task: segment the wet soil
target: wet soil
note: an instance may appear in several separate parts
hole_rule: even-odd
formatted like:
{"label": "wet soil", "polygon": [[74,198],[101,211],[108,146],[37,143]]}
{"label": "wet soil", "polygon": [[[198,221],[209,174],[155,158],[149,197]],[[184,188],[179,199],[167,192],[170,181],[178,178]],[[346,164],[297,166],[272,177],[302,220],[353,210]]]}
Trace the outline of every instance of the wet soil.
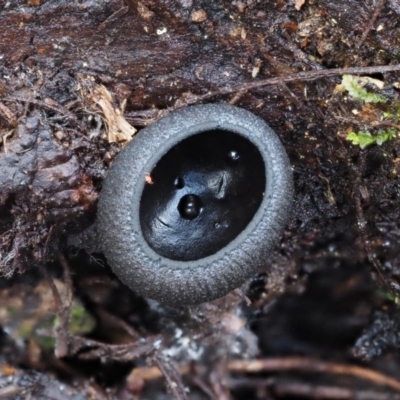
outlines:
{"label": "wet soil", "polygon": [[[313,72],[340,68],[396,65],[400,63],[400,5],[398,0],[274,1],[129,0],[126,4],[121,1],[0,0],[0,318],[1,332],[0,398],[127,399],[301,399],[398,399],[400,386],[370,374],[371,370],[387,378],[399,376],[400,214],[400,129],[400,72],[370,73],[370,77],[383,82],[382,90],[367,84],[367,90],[386,96],[385,104],[363,104],[338,88],[342,76],[285,82],[285,76],[306,71]],[[110,165],[124,143],[113,140],[112,129],[129,136],[129,128],[115,116],[121,115],[138,130],[171,111],[202,100],[210,92],[207,102],[226,102],[242,107],[263,118],[278,134],[291,160],[295,182],[295,207],[281,241],[260,272],[242,288],[217,301],[190,308],[171,309],[136,296],[113,275],[101,254],[90,254],[80,247],[82,237],[91,235],[98,195]],[[398,130],[395,139],[363,149],[345,140],[350,131],[381,133],[389,125]],[[77,313],[77,325],[65,321],[63,309]],[[275,360],[274,368],[251,363],[256,360]],[[261,85],[263,79],[282,77],[277,85]],[[332,364],[344,366],[346,373],[338,374]],[[257,82],[261,84],[246,91],[243,85]],[[317,361],[329,363],[317,373]],[[355,365],[365,368],[359,375],[353,373]],[[302,361],[294,369],[293,356]]]}

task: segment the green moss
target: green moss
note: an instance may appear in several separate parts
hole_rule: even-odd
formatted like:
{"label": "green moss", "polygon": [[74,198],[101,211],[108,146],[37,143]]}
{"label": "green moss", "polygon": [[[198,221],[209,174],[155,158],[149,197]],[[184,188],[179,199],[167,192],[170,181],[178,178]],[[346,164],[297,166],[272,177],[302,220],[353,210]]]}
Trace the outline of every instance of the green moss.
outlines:
{"label": "green moss", "polygon": [[385,142],[394,139],[397,135],[396,129],[388,129],[377,134],[373,135],[369,132],[351,132],[346,135],[346,140],[351,142],[354,145],[359,145],[363,149],[373,144],[381,145]]}
{"label": "green moss", "polygon": [[367,91],[359,82],[357,78],[351,75],[343,75],[342,80],[342,84],[348,92],[351,98],[355,99],[354,100],[366,103],[385,103],[389,100],[383,96],[373,93]]}
{"label": "green moss", "polygon": [[[95,326],[95,320],[80,303],[74,302],[71,309],[69,331],[70,334],[77,335],[83,335],[92,331]],[[55,343],[55,338],[52,336],[55,329],[59,324],[59,319],[56,315],[53,319],[42,321],[36,330],[35,339],[39,346],[45,349],[54,349]],[[49,331],[49,335],[45,333]]]}
{"label": "green moss", "polygon": [[369,106],[372,115],[377,115],[377,121],[370,121],[375,126],[385,125],[394,126],[387,129],[380,129],[373,133],[367,130],[358,132],[352,131],[346,135],[346,140],[363,149],[375,144],[380,145],[388,141],[392,140],[398,136],[398,130],[396,126],[400,121],[400,101],[389,103],[387,98],[379,94],[368,92],[363,86],[367,83],[373,83],[381,89],[383,88],[383,82],[367,77],[357,77],[350,75],[343,75],[342,80],[342,85],[348,92],[350,97],[355,100],[365,103],[388,103],[379,107],[372,105]]}
{"label": "green moss", "polygon": [[85,334],[90,332],[94,329],[95,325],[95,320],[80,303],[77,303],[72,306],[70,320],[69,333],[79,335]]}
{"label": "green moss", "polygon": [[392,103],[391,102],[390,108],[387,110],[383,112],[383,116],[386,120],[390,120],[397,124],[398,123],[400,123],[400,101],[396,101]]}
{"label": "green moss", "polygon": [[18,330],[19,335],[23,338],[27,338],[31,336],[33,332],[34,329],[33,322],[32,320],[25,320],[19,325]]}
{"label": "green moss", "polygon": [[16,307],[10,306],[5,310],[7,310],[7,314],[10,319],[10,320],[14,319],[14,317],[18,316],[18,311],[19,311]]}
{"label": "green moss", "polygon": [[399,297],[392,293],[391,293],[388,291],[380,289],[377,290],[377,295],[381,298],[382,298],[388,301],[397,305],[400,304],[400,300]]}
{"label": "green moss", "polygon": [[35,335],[35,339],[37,344],[42,348],[46,350],[53,350],[55,347],[55,338],[51,336],[39,335]]}

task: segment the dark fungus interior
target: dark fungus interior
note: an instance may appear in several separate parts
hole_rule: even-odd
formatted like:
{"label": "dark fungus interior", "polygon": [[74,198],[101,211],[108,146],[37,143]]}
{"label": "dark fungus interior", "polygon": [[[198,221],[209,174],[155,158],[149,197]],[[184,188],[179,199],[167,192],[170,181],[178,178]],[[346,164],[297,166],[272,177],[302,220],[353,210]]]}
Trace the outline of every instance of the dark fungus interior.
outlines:
{"label": "dark fungus interior", "polygon": [[266,185],[265,165],[262,157],[256,146],[242,135],[222,130],[212,130],[196,134],[183,140],[169,150],[158,162],[150,173],[151,179],[145,184],[140,203],[140,222],[144,237],[150,247],[161,256],[172,260],[187,261],[196,260],[214,254],[231,242],[250,222],[261,204]]}

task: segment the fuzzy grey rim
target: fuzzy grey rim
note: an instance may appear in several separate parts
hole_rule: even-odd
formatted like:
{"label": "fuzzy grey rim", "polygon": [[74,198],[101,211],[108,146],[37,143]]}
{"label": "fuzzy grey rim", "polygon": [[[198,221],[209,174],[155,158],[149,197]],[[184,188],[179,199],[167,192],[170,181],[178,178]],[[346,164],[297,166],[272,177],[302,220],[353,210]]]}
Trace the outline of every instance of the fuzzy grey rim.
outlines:
{"label": "fuzzy grey rim", "polygon": [[[114,272],[125,284],[142,296],[154,299],[169,305],[187,305],[200,303],[221,297],[240,285],[258,269],[264,265],[270,252],[278,241],[290,215],[293,195],[293,184],[291,166],[283,146],[273,130],[261,119],[246,110],[223,104],[209,104],[190,107],[170,114],[142,130],[137,135],[118,155],[104,182],[98,205],[98,227],[101,248]],[[266,166],[266,190],[261,205],[249,225],[231,242],[215,254],[198,260],[185,262],[172,260],[162,257],[149,247],[142,234],[139,215],[140,199],[147,175],[166,152],[183,139],[210,129],[221,129],[237,133],[251,141],[260,151]]]}

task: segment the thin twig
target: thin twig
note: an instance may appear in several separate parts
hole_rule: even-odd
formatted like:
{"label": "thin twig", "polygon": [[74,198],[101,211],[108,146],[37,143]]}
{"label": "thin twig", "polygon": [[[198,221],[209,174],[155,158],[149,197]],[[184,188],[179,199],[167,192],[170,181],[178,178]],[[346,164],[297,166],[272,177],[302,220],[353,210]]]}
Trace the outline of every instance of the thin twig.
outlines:
{"label": "thin twig", "polygon": [[304,383],[296,382],[283,382],[276,384],[273,388],[274,392],[280,397],[294,396],[304,398],[318,400],[394,400],[399,399],[399,397],[390,393],[371,392],[363,390],[350,389],[341,387],[327,386],[318,386],[308,385]]}
{"label": "thin twig", "polygon": [[60,294],[53,280],[44,266],[38,265],[41,271],[48,283],[52,292],[54,300],[57,310],[57,315],[59,319],[59,325],[55,328],[56,338],[55,353],[56,357],[60,358],[66,356],[68,353],[68,333],[69,315],[66,315],[65,308]]}
{"label": "thin twig", "polygon": [[53,233],[55,226],[56,225],[52,225],[49,230],[47,236],[45,243],[43,254],[43,259],[46,263],[47,258],[48,248],[49,243]]}
{"label": "thin twig", "polygon": [[310,71],[305,71],[289,75],[271,78],[242,84],[235,86],[227,87],[208,92],[202,95],[194,95],[186,99],[187,101],[182,104],[179,102],[175,108],[183,107],[184,105],[197,103],[210,98],[221,95],[234,93],[240,91],[244,91],[265,86],[268,86],[297,81],[311,81],[323,78],[346,74],[366,74],[383,73],[396,71],[400,71],[400,64],[395,65],[363,67],[339,68],[326,70]]}
{"label": "thin twig", "polygon": [[120,17],[124,15],[129,11],[129,7],[128,6],[124,6],[106,18],[107,19],[100,24],[98,29],[100,30],[104,30],[107,26],[108,25],[119,18]]}
{"label": "thin twig", "polygon": [[138,340],[134,342],[121,345],[113,345],[96,341],[81,337],[72,335],[69,335],[69,355],[85,360],[97,360],[101,359],[103,362],[112,361],[129,362],[143,356],[152,354],[155,350],[157,342],[161,342],[161,336],[159,335]]}
{"label": "thin twig", "polygon": [[[379,385],[386,386],[400,393],[400,381],[371,369],[353,365],[328,362],[317,359],[305,357],[278,357],[276,358],[245,360],[231,360],[226,365],[227,370],[232,373],[254,373],[284,371],[295,371],[307,373],[323,373],[354,377],[366,380],[374,384]],[[158,370],[153,367],[139,367],[134,370],[136,374],[149,381],[160,378],[162,375],[161,369]],[[188,366],[179,365],[179,374],[184,375],[188,374],[191,370]],[[236,384],[233,384],[232,388],[236,388]],[[269,385],[268,380],[264,383]]]}
{"label": "thin twig", "polygon": [[380,14],[385,2],[385,0],[379,0],[379,2],[376,8],[372,17],[367,25],[365,30],[359,41],[355,47],[360,48],[363,43],[371,30],[379,15]]}
{"label": "thin twig", "polygon": [[263,388],[267,388],[280,398],[289,396],[291,397],[312,399],[317,400],[400,400],[400,395],[396,394],[391,391],[378,391],[338,386],[330,386],[317,384],[314,382],[308,383],[273,377],[251,377],[247,376],[243,377],[228,378],[228,383],[229,387],[234,390],[246,388],[256,389]]}
{"label": "thin twig", "polygon": [[372,126],[383,126],[392,127],[400,131],[400,125],[398,124],[383,121],[383,122],[376,121],[372,123]]}
{"label": "thin twig", "polygon": [[43,265],[39,264],[39,268],[41,272],[47,281],[49,285],[52,292],[55,303],[57,309],[60,309],[62,306],[62,302],[60,294],[53,280],[49,274],[47,270]]}
{"label": "thin twig", "polygon": [[84,130],[83,126],[74,114],[70,111],[66,109],[61,105],[56,103],[54,104],[50,104],[40,100],[34,99],[25,98],[16,96],[10,96],[2,100],[5,102],[9,102],[18,101],[23,102],[27,104],[33,104],[38,106],[63,115],[68,119],[72,121],[82,130]]}
{"label": "thin twig", "polygon": [[194,385],[198,386],[211,400],[219,400],[214,393],[211,388],[212,387],[209,387],[207,383],[202,380],[199,376],[195,375],[191,376],[189,376],[190,380],[192,381]]}
{"label": "thin twig", "polygon": [[69,265],[65,257],[61,252],[58,256],[59,261],[63,269],[64,277],[66,288],[66,294],[67,300],[69,307],[72,305],[73,291],[73,284]]}
{"label": "thin twig", "polygon": [[240,288],[236,288],[235,290],[234,288],[234,293],[235,293],[245,302],[247,306],[251,306],[252,303],[250,299],[244,293]]}
{"label": "thin twig", "polygon": [[277,382],[273,384],[273,392],[280,397],[294,396],[304,398],[318,400],[400,400],[399,396],[393,393],[382,393],[374,391],[369,391],[349,388],[320,385],[315,385],[298,382],[293,382],[283,381],[281,382]]}
{"label": "thin twig", "polygon": [[[277,34],[273,33],[273,37],[281,47],[289,49],[297,60],[307,65],[311,68],[315,70],[321,70],[325,68],[322,65],[316,62],[311,60],[307,54],[299,48],[297,44],[293,43],[293,41],[289,38],[285,38]],[[273,64],[275,60],[269,60],[272,56],[267,56],[267,60]]]}
{"label": "thin twig", "polygon": [[226,364],[224,360],[217,365],[209,375],[209,380],[213,390],[218,399],[219,400],[228,400],[231,398],[230,394],[230,390],[225,381],[225,377],[227,376]]}
{"label": "thin twig", "polygon": [[59,319],[59,323],[55,330],[56,341],[55,348],[55,354],[57,358],[65,357],[68,353],[68,331],[70,319],[70,313],[72,302],[73,293],[72,290],[72,282],[69,267],[67,261],[61,253],[59,259],[64,271],[64,277],[66,289],[66,299],[63,301],[59,292],[53,280],[45,267],[40,265],[39,267],[41,271],[48,283],[52,292],[57,310],[57,315]]}
{"label": "thin twig", "polygon": [[[202,95],[198,95],[190,93],[184,97],[177,100],[173,106],[163,110],[157,109],[146,110],[139,113],[133,113],[127,114],[127,120],[132,124],[138,126],[146,126],[160,119],[169,113],[189,105],[197,104],[217,96],[240,93],[242,95],[249,90],[266,86],[281,85],[285,83],[301,81],[311,81],[334,76],[346,74],[367,74],[382,73],[400,71],[400,64],[395,65],[363,67],[339,68],[326,70],[308,71],[303,71],[298,73],[280,76],[246,83],[235,86],[228,86],[208,92]],[[148,115],[146,118],[146,112]]]}
{"label": "thin twig", "polygon": [[[153,109],[128,113],[126,117],[129,122],[136,126],[146,126],[156,121],[164,116],[168,113],[188,105],[196,104],[214,97],[229,94],[236,94],[242,96],[246,91],[265,86],[281,85],[284,83],[299,81],[311,81],[334,76],[346,74],[367,74],[382,73],[400,71],[400,64],[395,65],[363,67],[340,68],[325,70],[307,71],[276,77],[246,83],[235,86],[230,86],[210,91],[202,95],[191,94],[182,99],[178,99],[174,105],[166,110]],[[232,98],[236,100],[236,95]]]}
{"label": "thin twig", "polygon": [[376,120],[372,121],[366,120],[357,120],[356,118],[352,118],[344,117],[337,115],[335,115],[335,119],[333,120],[339,120],[350,123],[360,126],[370,125],[372,127],[379,127],[381,126],[390,127],[394,128],[400,132],[400,124],[393,123],[388,121],[380,121]]}
{"label": "thin twig", "polygon": [[387,386],[400,393],[400,381],[394,378],[385,375],[379,372],[366,368],[354,365],[342,364],[304,357],[279,357],[275,358],[250,360],[233,360],[228,363],[228,370],[231,372],[237,372],[256,373],[270,371],[295,371],[311,373],[327,373],[345,376],[349,376],[369,381],[377,385]]}
{"label": "thin twig", "polygon": [[115,325],[119,327],[124,330],[127,334],[131,336],[133,340],[139,340],[140,338],[140,334],[131,326],[125,321],[121,318],[107,311],[100,308],[99,307],[96,311],[102,318],[107,319]]}
{"label": "thin twig", "polygon": [[73,295],[73,291],[72,289],[73,285],[70,272],[69,266],[67,261],[61,252],[58,257],[60,263],[63,268],[65,285],[66,289],[66,294],[64,302],[58,311],[59,324],[56,328],[56,337],[55,354],[57,358],[61,358],[68,355],[68,331],[70,322],[70,318]]}
{"label": "thin twig", "polygon": [[179,372],[171,362],[167,360],[158,353],[154,358],[155,362],[160,370],[164,376],[173,395],[174,395],[177,400],[188,400],[184,386]]}

